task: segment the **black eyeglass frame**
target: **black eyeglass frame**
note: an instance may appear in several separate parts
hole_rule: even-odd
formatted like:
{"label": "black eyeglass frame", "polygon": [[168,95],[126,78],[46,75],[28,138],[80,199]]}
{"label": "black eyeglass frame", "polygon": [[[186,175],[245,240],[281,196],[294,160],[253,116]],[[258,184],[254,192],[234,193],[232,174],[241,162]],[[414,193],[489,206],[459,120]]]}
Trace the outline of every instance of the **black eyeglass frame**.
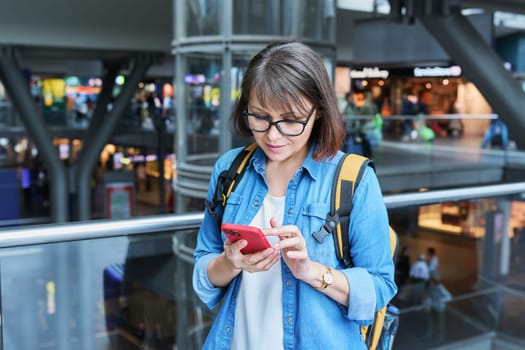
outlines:
{"label": "black eyeglass frame", "polygon": [[[246,123],[247,127],[252,131],[257,132],[267,132],[274,125],[280,133],[286,136],[292,136],[290,137],[299,136],[304,133],[305,128],[313,114],[316,108],[312,107],[306,119],[307,120],[302,121],[289,119],[282,119],[274,122],[270,120],[269,116],[252,113],[246,112],[248,111],[243,111],[242,114]],[[295,134],[291,134],[283,132],[279,126],[279,123],[284,123],[282,122],[302,124],[302,128],[300,132]],[[269,123],[267,128],[263,130],[254,129],[249,125],[248,118],[249,116],[253,117],[257,119],[266,121]]]}

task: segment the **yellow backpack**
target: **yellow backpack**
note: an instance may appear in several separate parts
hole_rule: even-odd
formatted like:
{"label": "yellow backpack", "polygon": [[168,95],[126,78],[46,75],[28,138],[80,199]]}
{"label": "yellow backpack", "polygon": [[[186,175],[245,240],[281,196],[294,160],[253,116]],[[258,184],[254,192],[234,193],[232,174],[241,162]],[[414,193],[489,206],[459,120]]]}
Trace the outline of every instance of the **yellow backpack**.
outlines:
{"label": "yellow backpack", "polygon": [[[348,231],[353,195],[367,166],[374,168],[373,163],[370,159],[356,154],[347,154],[340,159],[332,190],[331,212],[327,217],[327,225],[323,225],[327,228],[335,228],[335,232],[333,232],[337,256],[344,266],[348,267],[352,266],[348,236]],[[391,326],[384,327],[386,313],[388,308],[391,312],[396,312],[397,308],[388,305],[376,312],[372,325],[361,327],[361,332],[364,340],[367,345],[369,350],[375,350],[379,342],[385,341],[386,338],[392,337],[392,334],[383,334],[384,332],[395,331]],[[392,259],[395,261],[399,244],[397,234],[393,228],[389,225],[389,234]],[[396,320],[396,329],[397,325],[398,320]]]}

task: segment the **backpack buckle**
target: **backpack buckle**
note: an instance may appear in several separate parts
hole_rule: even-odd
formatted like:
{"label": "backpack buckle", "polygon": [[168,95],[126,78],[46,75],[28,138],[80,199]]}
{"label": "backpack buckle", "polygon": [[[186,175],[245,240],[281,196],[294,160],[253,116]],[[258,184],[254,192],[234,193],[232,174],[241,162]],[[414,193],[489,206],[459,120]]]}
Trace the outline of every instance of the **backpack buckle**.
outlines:
{"label": "backpack buckle", "polygon": [[319,229],[321,230],[312,233],[312,235],[314,238],[318,243],[322,243],[326,237],[327,235],[328,237],[331,233],[326,230],[325,225],[324,225]]}
{"label": "backpack buckle", "polygon": [[338,213],[336,213],[333,215],[328,214],[326,220],[325,224],[321,227],[319,231],[313,232],[312,235],[316,240],[318,243],[322,243],[327,236],[331,235],[339,223],[339,217]]}

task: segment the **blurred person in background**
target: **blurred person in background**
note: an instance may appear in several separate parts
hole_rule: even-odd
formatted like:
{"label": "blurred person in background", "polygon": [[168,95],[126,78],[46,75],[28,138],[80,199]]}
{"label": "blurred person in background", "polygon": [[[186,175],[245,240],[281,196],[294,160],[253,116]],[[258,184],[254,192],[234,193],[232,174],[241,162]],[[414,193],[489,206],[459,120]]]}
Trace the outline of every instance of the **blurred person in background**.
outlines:
{"label": "blurred person in background", "polygon": [[508,139],[508,130],[506,125],[499,119],[492,119],[485,133],[481,146],[482,148],[501,149],[507,149],[509,140]]}

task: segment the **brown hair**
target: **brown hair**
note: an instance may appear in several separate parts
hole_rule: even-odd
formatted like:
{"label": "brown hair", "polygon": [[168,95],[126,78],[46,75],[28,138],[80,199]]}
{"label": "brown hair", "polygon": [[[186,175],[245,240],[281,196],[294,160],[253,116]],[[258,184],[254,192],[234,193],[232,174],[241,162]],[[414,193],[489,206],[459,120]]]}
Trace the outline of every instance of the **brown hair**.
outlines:
{"label": "brown hair", "polygon": [[335,155],[342,146],[345,135],[343,120],[339,111],[333,87],[330,82],[327,71],[319,54],[304,44],[297,42],[277,42],[267,46],[252,58],[244,75],[241,87],[241,94],[232,115],[231,120],[235,131],[242,136],[251,136],[252,132],[245,123],[242,114],[247,108],[250,96],[254,92],[256,92],[260,103],[267,106],[277,100],[285,107],[289,108],[293,104],[298,106],[304,113],[308,112],[302,101],[306,99],[315,107],[316,119],[309,142],[317,144],[313,157],[318,160]]}

